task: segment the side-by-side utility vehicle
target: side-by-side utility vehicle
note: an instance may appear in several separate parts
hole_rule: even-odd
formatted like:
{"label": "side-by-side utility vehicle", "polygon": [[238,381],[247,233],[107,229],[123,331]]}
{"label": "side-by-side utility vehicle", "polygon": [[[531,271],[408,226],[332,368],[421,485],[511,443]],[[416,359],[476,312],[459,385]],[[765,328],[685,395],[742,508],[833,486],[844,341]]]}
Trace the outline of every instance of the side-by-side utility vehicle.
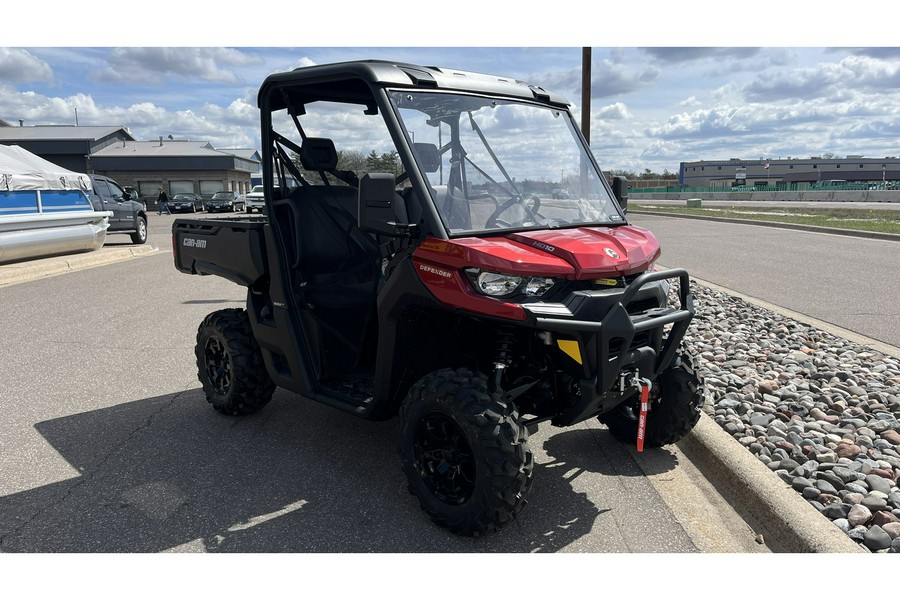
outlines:
{"label": "side-by-side utility vehicle", "polygon": [[618,438],[647,447],[673,443],[692,429],[700,416],[701,386],[681,343],[695,310],[686,271],[654,269],[661,247],[649,231],[628,224],[624,213],[627,181],[607,182],[569,111],[569,102],[552,91],[516,80],[454,70],[378,61],[362,61],[306,67],[268,77],[259,90],[265,215],[177,221],[172,225],[176,268],[185,273],[222,276],[247,288],[246,309],[221,309],[205,317],[195,338],[199,378],[208,401],[221,413],[246,416],[266,406],[277,386],[368,419],[397,418],[399,454],[409,487],[434,522],[459,534],[475,536],[499,529],[518,515],[532,484],[534,459],[527,439],[543,423],[566,427],[596,417]]}

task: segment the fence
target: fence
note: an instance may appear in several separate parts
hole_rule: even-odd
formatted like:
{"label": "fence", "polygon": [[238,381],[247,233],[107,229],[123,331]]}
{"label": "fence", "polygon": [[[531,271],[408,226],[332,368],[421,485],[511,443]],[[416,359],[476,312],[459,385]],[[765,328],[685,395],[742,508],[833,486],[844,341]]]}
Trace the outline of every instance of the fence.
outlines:
{"label": "fence", "polygon": [[695,187],[675,184],[671,185],[652,187],[638,187],[630,184],[630,193],[651,194],[659,194],[682,193],[688,194],[711,193],[756,192],[782,192],[786,191],[803,192],[830,192],[853,191],[887,191],[900,189],[900,182],[893,181],[887,182],[874,182],[830,183],[826,184],[777,182],[772,184],[745,185],[730,187],[719,186]]}

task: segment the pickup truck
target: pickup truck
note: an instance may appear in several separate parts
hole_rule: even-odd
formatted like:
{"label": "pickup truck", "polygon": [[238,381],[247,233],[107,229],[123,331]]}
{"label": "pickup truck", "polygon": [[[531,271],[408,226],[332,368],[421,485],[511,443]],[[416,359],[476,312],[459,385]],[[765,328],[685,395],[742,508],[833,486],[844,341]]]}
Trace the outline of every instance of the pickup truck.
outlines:
{"label": "pickup truck", "polygon": [[95,210],[112,212],[109,222],[108,233],[125,233],[129,234],[134,244],[145,244],[148,236],[148,220],[145,204],[132,198],[117,182],[108,177],[91,174],[90,178],[92,186],[92,200]]}
{"label": "pickup truck", "polygon": [[268,76],[259,92],[265,215],[173,221],[174,266],[183,273],[220,276],[247,288],[246,309],[215,310],[201,322],[194,339],[199,379],[207,400],[220,414],[251,415],[269,403],[276,386],[366,419],[397,419],[400,461],[410,489],[433,522],[459,535],[478,536],[507,526],[524,508],[534,474],[534,457],[527,438],[541,422],[563,428],[592,418],[604,422],[614,436],[643,448],[671,444],[689,432],[699,419],[703,387],[681,342],[695,311],[688,274],[682,269],[656,270],[660,247],[653,233],[626,222],[627,181],[606,182],[562,95],[510,78],[386,61],[365,61],[306,67]]}
{"label": "pickup truck", "polygon": [[264,211],[265,205],[264,186],[260,185],[256,185],[246,194],[245,199],[246,202],[245,207],[246,212],[249,213],[253,212],[254,210],[260,213]]}

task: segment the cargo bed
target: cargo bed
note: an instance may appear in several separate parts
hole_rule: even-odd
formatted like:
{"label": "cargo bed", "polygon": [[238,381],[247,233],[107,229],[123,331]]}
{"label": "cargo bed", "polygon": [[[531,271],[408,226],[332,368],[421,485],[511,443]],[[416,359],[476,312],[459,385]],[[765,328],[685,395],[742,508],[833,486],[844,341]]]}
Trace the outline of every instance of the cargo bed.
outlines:
{"label": "cargo bed", "polygon": [[173,224],[173,250],[175,265],[179,271],[190,274],[221,276],[243,286],[251,286],[266,275],[266,258],[264,228],[269,224],[267,217],[233,217],[210,219],[176,219]]}

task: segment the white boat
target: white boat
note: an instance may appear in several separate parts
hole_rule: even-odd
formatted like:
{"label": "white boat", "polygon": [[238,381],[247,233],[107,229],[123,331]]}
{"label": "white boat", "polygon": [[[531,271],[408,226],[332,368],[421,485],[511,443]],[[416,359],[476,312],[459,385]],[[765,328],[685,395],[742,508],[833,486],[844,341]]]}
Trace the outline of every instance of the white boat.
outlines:
{"label": "white boat", "polygon": [[90,179],[87,174],[70,171],[43,159],[15,145],[0,145],[0,263],[52,255],[96,250],[103,245],[111,212],[94,210]]}

